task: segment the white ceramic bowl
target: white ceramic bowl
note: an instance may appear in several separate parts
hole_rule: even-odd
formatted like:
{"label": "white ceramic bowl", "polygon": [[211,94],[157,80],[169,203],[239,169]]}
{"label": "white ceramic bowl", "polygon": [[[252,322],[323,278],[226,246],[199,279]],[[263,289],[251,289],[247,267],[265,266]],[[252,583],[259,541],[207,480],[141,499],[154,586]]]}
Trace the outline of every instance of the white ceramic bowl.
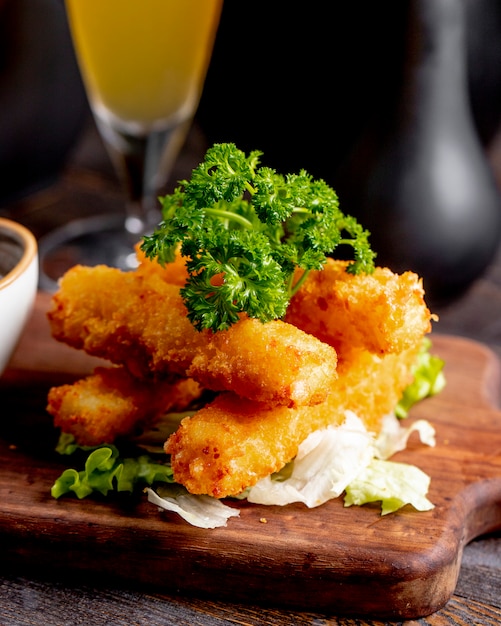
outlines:
{"label": "white ceramic bowl", "polygon": [[17,344],[32,309],[37,290],[38,276],[39,269],[37,243],[35,238],[29,230],[17,223],[7,219],[0,218],[0,375],[2,374]]}

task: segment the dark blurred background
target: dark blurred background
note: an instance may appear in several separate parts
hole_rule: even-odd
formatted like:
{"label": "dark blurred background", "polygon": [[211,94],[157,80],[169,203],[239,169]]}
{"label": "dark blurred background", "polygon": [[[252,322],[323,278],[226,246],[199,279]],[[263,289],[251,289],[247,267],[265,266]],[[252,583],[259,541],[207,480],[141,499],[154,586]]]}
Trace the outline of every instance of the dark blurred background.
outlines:
{"label": "dark blurred background", "polygon": [[[233,141],[246,150],[258,148],[264,152],[269,165],[285,171],[296,171],[303,166],[315,176],[332,180],[355,145],[368,133],[378,129],[382,134],[391,122],[402,83],[406,52],[408,2],[404,0],[356,0],[330,3],[314,0],[304,3],[226,0],[198,117],[210,141]],[[467,14],[467,50],[469,91],[475,125],[484,145],[488,145],[498,128],[501,118],[501,2],[497,0],[459,0],[465,7]]]}
{"label": "dark blurred background", "polygon": [[[206,84],[196,120],[209,141],[233,141],[244,150],[261,149],[267,164],[283,171],[294,171],[304,167],[314,175],[333,182],[356,144],[375,129],[382,135],[391,122],[401,85],[405,58],[407,1],[397,0],[353,0],[349,2],[326,3],[320,0],[296,4],[279,0],[226,0]],[[63,0],[0,0],[0,203],[47,180],[65,164],[65,159],[88,121],[88,110],[66,24]],[[462,0],[468,13],[467,43],[469,92],[475,125],[484,147],[490,145],[501,120],[501,2],[497,0]]]}
{"label": "dark blurred background", "polygon": [[[330,3],[318,0],[295,4],[281,0],[226,0],[213,54],[194,127],[183,150],[170,184],[190,173],[186,168],[196,162],[207,145],[216,142],[232,141],[245,151],[259,149],[264,153],[263,163],[285,173],[305,168],[315,177],[322,177],[338,191],[344,211],[359,216],[356,192],[367,187],[368,177],[395,122],[405,84],[409,58],[409,11],[421,0],[358,0]],[[54,183],[71,162],[100,170],[113,179],[114,173],[95,132],[73,52],[62,0],[0,0],[0,210]],[[501,2],[497,0],[423,0],[422,4],[436,7],[459,4],[465,15],[465,50],[466,89],[465,95],[473,129],[490,168],[494,162],[493,152],[501,121]],[[501,179],[501,168],[492,169],[498,186]]]}

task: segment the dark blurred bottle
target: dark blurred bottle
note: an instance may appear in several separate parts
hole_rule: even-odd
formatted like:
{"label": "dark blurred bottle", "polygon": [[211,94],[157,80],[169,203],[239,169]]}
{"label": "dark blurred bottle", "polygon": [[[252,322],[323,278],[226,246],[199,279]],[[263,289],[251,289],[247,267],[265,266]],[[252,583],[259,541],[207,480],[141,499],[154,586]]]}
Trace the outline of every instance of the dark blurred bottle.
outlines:
{"label": "dark blurred bottle", "polygon": [[386,265],[397,271],[412,269],[422,276],[430,301],[440,303],[456,296],[484,271],[501,243],[501,205],[499,192],[476,131],[471,113],[467,79],[465,25],[467,0],[410,0],[405,75],[394,124],[381,152],[372,164],[359,210],[359,217],[372,234],[372,244],[378,255],[378,263]]}

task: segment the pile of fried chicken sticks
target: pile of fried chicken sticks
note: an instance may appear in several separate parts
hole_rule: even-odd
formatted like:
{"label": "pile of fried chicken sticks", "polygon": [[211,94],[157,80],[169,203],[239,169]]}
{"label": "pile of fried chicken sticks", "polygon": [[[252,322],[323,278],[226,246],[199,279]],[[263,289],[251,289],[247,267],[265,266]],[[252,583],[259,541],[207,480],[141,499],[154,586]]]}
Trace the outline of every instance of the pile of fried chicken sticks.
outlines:
{"label": "pile of fried chicken sticks", "polygon": [[301,443],[314,430],[344,422],[346,410],[353,411],[371,432],[377,433],[385,416],[394,409],[405,387],[411,382],[417,356],[434,319],[425,302],[422,280],[411,271],[399,275],[379,266],[371,275],[347,273],[347,262],[328,259],[325,269],[311,272],[291,301],[285,319],[263,323],[242,314],[240,321],[225,331],[196,330],[189,320],[180,292],[188,274],[182,256],[164,267],[143,257],[138,247],[138,268],[130,273],[105,266],[75,266],[61,278],[59,289],[53,296],[48,316],[54,339],[110,362],[76,383],[51,388],[47,406],[57,428],[73,435],[82,446],[108,443],[150,427],[167,411],[185,411],[207,390],[214,392],[207,404],[185,419],[165,443],[176,481],[195,494],[206,494],[219,498],[236,495],[293,460]]}

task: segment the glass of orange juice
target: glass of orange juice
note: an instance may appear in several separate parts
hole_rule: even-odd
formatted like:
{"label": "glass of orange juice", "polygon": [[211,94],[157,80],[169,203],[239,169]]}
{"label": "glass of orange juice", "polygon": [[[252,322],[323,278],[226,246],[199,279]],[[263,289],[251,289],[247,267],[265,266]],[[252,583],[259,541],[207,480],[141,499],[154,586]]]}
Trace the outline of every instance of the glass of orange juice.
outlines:
{"label": "glass of orange juice", "polygon": [[[123,219],[100,217],[78,228],[78,234],[71,243],[71,263],[96,264],[100,261],[126,270],[135,266],[134,244],[160,220],[157,192],[166,181],[192,122],[202,91],[222,8],[222,0],[66,0],[66,7],[73,40],[82,76],[97,126],[128,195]],[[69,244],[68,239],[77,230],[68,224],[67,232],[51,233],[40,245],[41,261],[57,247]],[[97,246],[93,235],[106,233],[105,246]]]}

